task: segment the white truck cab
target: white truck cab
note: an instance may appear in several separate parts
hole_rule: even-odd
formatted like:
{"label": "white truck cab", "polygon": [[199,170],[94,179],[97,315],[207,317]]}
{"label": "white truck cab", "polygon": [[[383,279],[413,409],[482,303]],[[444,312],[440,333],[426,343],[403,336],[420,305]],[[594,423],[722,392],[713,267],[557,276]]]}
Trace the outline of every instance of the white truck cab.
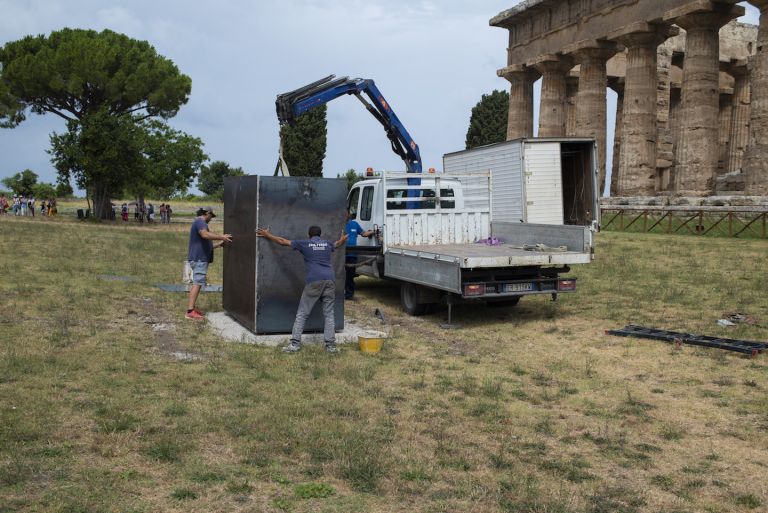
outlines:
{"label": "white truck cab", "polygon": [[[396,213],[428,213],[440,210],[445,212],[460,211],[464,209],[464,196],[462,184],[458,178],[444,177],[436,177],[432,175],[418,175],[414,178],[386,177],[387,172],[356,183],[349,192],[347,208],[364,231],[372,230],[382,235],[378,238],[358,237],[357,246],[380,246],[386,233],[381,231],[385,224],[387,212]],[[400,171],[397,176],[406,174]]]}

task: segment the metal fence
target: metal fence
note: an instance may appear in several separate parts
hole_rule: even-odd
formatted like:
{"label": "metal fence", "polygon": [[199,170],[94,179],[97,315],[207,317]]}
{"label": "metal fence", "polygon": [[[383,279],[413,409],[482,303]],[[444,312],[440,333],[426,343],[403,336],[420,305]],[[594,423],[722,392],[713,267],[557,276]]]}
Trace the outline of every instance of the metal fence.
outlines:
{"label": "metal fence", "polygon": [[680,234],[706,236],[758,238],[768,238],[768,207],[703,206],[601,206],[602,229],[607,230],[652,233]]}

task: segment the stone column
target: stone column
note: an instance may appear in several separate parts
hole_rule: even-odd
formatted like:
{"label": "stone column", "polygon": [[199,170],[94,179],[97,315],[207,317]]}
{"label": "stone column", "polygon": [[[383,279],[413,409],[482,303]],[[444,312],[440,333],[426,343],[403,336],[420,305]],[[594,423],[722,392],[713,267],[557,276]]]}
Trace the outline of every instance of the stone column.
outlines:
{"label": "stone column", "polygon": [[580,67],[576,107],[576,130],[574,135],[580,137],[591,137],[596,140],[597,150],[597,163],[599,182],[599,191],[602,196],[605,184],[606,130],[606,99],[607,79],[606,64],[607,60],[617,53],[620,48],[616,43],[604,41],[589,41],[564,48],[564,52],[571,54]]}
{"label": "stone column", "polygon": [[719,149],[719,29],[728,22],[744,13],[744,8],[726,3],[706,2],[694,2],[667,12],[663,20],[673,22],[686,30],[686,51],[684,63],[680,120],[680,138],[676,150],[675,193],[684,196],[703,196],[711,193],[714,189]]}
{"label": "stone column", "polygon": [[568,76],[566,79],[566,127],[565,132],[566,136],[574,136],[576,132],[576,109],[578,88],[579,78],[574,76]]}
{"label": "stone column", "polygon": [[760,18],[757,45],[757,52],[750,60],[750,69],[751,107],[749,133],[749,143],[743,159],[745,175],[745,192],[749,195],[768,195],[768,0],[749,0],[750,3],[760,9]]}
{"label": "stone column", "polygon": [[497,71],[497,75],[509,81],[511,85],[510,89],[508,117],[506,140],[510,140],[527,137],[533,137],[533,85],[540,75],[533,69],[519,65],[505,67]]}
{"label": "stone column", "polygon": [[[672,48],[662,43],[657,49],[657,75],[658,79],[657,100],[657,133],[656,156],[656,194],[666,190],[674,160],[673,139],[670,120],[671,116],[671,83],[672,61]],[[670,36],[679,31],[676,27],[670,27],[671,31]]]}
{"label": "stone column", "polygon": [[539,137],[561,137],[565,135],[566,75],[573,66],[573,62],[568,56],[554,55],[546,55],[533,62],[533,66],[542,74],[542,82],[539,117]]}
{"label": "stone column", "polygon": [[627,47],[627,67],[625,83],[623,121],[617,182],[617,196],[653,196],[656,190],[658,100],[657,95],[658,80],[657,75],[657,47],[668,37],[669,29],[665,26],[657,26],[642,22],[632,24],[609,34],[610,38],[618,41]]}
{"label": "stone column", "polygon": [[728,159],[728,149],[731,139],[731,124],[733,97],[733,91],[729,90],[725,91],[721,90],[719,97],[719,121],[718,160],[716,176],[720,176],[727,173]]}
{"label": "stone column", "polygon": [[621,142],[623,122],[624,88],[625,82],[623,78],[609,78],[608,85],[617,95],[617,101],[615,117],[612,169],[610,187],[610,196],[613,197],[617,195],[618,191],[618,177],[619,161]]}
{"label": "stone column", "polygon": [[[676,153],[676,150],[680,136],[680,124],[681,90],[678,84],[673,84],[670,90],[670,110],[669,129],[672,137],[673,145],[672,144],[673,157]],[[669,169],[667,174],[663,176],[661,186],[663,191],[671,191],[674,189],[675,173],[675,164],[673,160],[673,164]]]}
{"label": "stone column", "polygon": [[738,61],[729,70],[735,81],[730,123],[730,141],[728,149],[728,160],[725,172],[733,172],[742,169],[742,160],[749,138],[750,104],[750,91],[749,78],[746,61]]}

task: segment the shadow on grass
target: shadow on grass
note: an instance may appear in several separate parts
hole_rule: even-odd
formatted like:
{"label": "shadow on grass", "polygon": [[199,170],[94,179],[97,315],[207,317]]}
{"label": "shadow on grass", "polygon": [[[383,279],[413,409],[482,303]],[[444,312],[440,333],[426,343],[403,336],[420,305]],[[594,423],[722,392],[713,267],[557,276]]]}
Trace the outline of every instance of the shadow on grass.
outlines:
{"label": "shadow on grass", "polygon": [[[543,320],[566,319],[578,314],[573,308],[563,307],[564,301],[570,301],[566,295],[561,295],[557,301],[551,301],[549,295],[535,295],[521,298],[519,305],[494,308],[489,308],[485,302],[476,302],[472,301],[453,306],[452,320],[465,328],[478,328],[497,323],[503,323],[517,320],[521,322],[534,322]],[[400,287],[398,283],[390,281],[379,281],[367,278],[363,279],[358,278],[356,287],[359,292],[366,297],[382,305],[397,311],[401,311],[400,296]],[[429,314],[422,317],[436,325],[447,321],[447,306],[443,304],[435,306]]]}

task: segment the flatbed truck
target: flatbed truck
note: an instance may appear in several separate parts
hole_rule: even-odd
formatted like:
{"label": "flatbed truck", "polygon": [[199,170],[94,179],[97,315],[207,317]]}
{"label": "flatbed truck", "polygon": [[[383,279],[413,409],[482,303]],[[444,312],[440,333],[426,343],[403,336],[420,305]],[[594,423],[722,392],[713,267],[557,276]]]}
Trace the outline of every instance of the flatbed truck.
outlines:
{"label": "flatbed truck", "polygon": [[347,206],[363,229],[376,235],[347,250],[358,255],[358,274],[399,282],[402,308],[411,315],[421,315],[436,305],[483,301],[491,305],[514,305],[525,295],[548,294],[553,297],[576,291],[576,278],[563,276],[576,264],[587,264],[594,259],[594,233],[599,226],[594,145],[593,139],[524,139],[447,155],[444,159],[445,173],[423,173],[418,184],[412,185],[412,173],[383,172],[356,183],[350,191]]}

